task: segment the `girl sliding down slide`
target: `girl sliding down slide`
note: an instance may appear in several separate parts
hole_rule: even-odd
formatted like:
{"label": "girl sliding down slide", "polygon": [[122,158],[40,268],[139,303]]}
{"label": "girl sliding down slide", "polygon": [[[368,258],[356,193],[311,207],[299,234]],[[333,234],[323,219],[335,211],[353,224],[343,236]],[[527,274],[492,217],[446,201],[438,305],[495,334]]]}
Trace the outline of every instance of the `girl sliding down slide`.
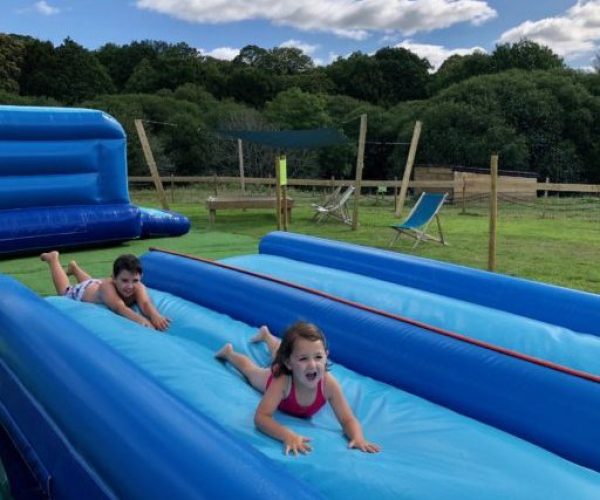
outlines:
{"label": "girl sliding down slide", "polygon": [[254,421],[259,430],[270,436],[283,442],[285,455],[311,452],[310,438],[296,434],[274,420],[273,415],[277,409],[292,415],[308,419],[328,402],[331,404],[336,416],[349,440],[348,447],[371,453],[380,452],[379,446],[366,440],[359,422],[354,415],[343,394],[340,385],[331,374],[327,372],[327,360],[328,352],[325,337],[318,327],[310,323],[298,322],[287,329],[281,341],[270,333],[266,326],[261,327],[251,342],[265,342],[273,359],[271,368],[261,368],[244,355],[235,352],[229,342],[214,355],[219,359],[228,361],[244,374],[253,387],[264,394],[255,414]]}

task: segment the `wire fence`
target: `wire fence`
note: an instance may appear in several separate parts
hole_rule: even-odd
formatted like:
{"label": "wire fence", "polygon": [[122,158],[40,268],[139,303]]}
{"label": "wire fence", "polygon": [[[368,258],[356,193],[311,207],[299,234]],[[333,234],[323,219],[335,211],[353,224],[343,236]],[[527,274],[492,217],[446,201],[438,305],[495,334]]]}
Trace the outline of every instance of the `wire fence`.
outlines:
{"label": "wire fence", "polygon": [[[498,193],[498,210],[502,217],[518,218],[531,217],[554,219],[574,219],[600,221],[600,195],[554,195],[542,196],[535,198],[513,194]],[[490,199],[490,193],[480,193],[467,196],[453,204],[453,208],[461,213],[479,215],[489,215]]]}

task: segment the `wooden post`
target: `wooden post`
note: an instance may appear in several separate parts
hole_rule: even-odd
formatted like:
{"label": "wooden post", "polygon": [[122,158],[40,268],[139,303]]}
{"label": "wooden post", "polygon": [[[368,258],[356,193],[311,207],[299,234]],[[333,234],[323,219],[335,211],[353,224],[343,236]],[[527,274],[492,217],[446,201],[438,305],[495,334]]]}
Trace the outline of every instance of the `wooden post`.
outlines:
{"label": "wooden post", "polygon": [[168,210],[169,207],[160,176],[144,129],[143,124],[141,119],[135,119],[134,122],[136,129],[142,148],[144,156],[154,182],[159,199],[162,208]]}
{"label": "wooden post", "polygon": [[416,121],[412,137],[408,155],[404,171],[401,187],[399,199],[394,216],[399,217],[401,214],[405,203],[407,191],[414,162],[422,126],[422,121]]}
{"label": "wooden post", "polygon": [[[543,203],[543,207],[542,218],[545,218],[546,214],[546,208],[548,195],[548,191],[547,188],[544,192]],[[546,181],[545,179],[546,184],[549,184],[550,181],[549,177],[546,177]]]}
{"label": "wooden post", "polygon": [[490,209],[489,232],[488,263],[488,270],[495,271],[496,267],[496,247],[497,225],[497,187],[498,165],[498,154],[491,155],[490,172]]}
{"label": "wooden post", "polygon": [[279,154],[277,151],[275,154],[275,168],[276,178],[275,182],[276,204],[276,211],[277,229],[281,230],[282,226],[281,215],[281,207],[282,209],[281,200],[280,172],[279,158]]}
{"label": "wooden post", "polygon": [[287,192],[287,185],[281,186],[281,191],[282,203],[281,208],[282,226],[284,231],[288,231],[288,215]]}
{"label": "wooden post", "polygon": [[218,195],[218,180],[217,175],[215,172],[213,175],[213,188],[214,196],[217,197]]}
{"label": "wooden post", "polygon": [[397,176],[395,176],[394,179],[394,183],[395,183],[393,187],[394,193],[394,212],[395,212],[397,207],[398,201],[398,197]]}
{"label": "wooden post", "polygon": [[171,202],[174,203],[174,175],[172,172],[170,175],[171,198]]}
{"label": "wooden post", "polygon": [[243,151],[242,140],[238,138],[238,148],[239,166],[240,176],[241,190],[244,195],[245,193],[245,179],[244,166]]}
{"label": "wooden post", "polygon": [[362,174],[364,163],[364,155],[366,138],[367,128],[367,114],[362,114],[360,122],[359,138],[357,158],[356,169],[355,191],[354,196],[354,206],[352,224],[352,230],[356,230],[358,227],[360,192],[361,194]]}
{"label": "wooden post", "polygon": [[462,176],[462,215],[466,214],[466,175],[463,171]]}

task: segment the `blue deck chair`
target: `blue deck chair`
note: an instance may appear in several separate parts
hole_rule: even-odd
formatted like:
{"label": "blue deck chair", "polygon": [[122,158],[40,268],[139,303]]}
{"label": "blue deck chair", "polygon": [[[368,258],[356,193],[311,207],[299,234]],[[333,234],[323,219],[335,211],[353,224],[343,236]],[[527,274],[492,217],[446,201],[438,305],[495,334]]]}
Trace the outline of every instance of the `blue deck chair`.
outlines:
{"label": "blue deck chair", "polygon": [[[447,197],[448,193],[429,193],[423,192],[412,209],[408,216],[402,223],[390,226],[396,231],[395,236],[390,243],[390,247],[394,245],[401,235],[405,234],[417,240],[412,248],[415,248],[422,240],[437,242],[446,245],[438,213]],[[439,237],[435,237],[426,233],[428,226],[434,217],[436,221],[439,234]]]}

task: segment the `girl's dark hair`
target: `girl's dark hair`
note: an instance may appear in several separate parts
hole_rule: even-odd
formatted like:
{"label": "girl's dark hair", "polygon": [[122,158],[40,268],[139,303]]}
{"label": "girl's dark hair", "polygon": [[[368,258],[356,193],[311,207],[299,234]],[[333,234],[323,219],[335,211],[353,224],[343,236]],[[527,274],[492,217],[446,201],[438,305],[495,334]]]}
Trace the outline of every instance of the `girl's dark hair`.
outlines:
{"label": "girl's dark hair", "polygon": [[271,368],[274,376],[277,377],[282,374],[290,375],[291,372],[284,363],[290,358],[294,348],[295,342],[299,337],[310,341],[321,341],[325,350],[328,351],[327,343],[324,334],[316,325],[307,322],[299,321],[288,327],[283,336],[281,343],[272,363]]}
{"label": "girl's dark hair", "polygon": [[113,266],[113,277],[115,278],[123,271],[127,271],[133,274],[142,274],[142,268],[141,264],[139,260],[135,255],[129,254],[125,254],[120,256],[114,261]]}

